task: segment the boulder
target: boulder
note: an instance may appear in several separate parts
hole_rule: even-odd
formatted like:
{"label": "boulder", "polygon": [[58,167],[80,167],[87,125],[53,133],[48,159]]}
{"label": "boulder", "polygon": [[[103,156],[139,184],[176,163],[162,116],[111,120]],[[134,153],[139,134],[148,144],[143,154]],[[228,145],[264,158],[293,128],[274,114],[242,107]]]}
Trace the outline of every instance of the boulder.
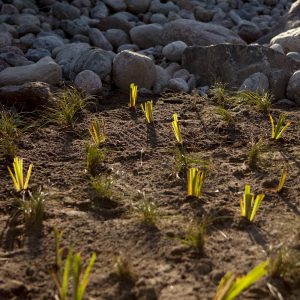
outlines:
{"label": "boulder", "polygon": [[74,80],[77,74],[85,70],[90,70],[97,74],[102,80],[111,73],[113,56],[111,52],[100,49],[89,49],[82,52],[71,61],[70,66],[70,80]]}
{"label": "boulder", "polygon": [[287,56],[298,62],[300,62],[300,53],[298,52],[290,52],[286,54]]}
{"label": "boulder", "polygon": [[151,89],[156,79],[156,70],[154,62],[148,57],[131,51],[126,50],[117,54],[114,59],[113,64],[113,80],[116,86],[124,90],[129,90],[130,83],[134,82],[141,88]]}
{"label": "boulder", "polygon": [[160,44],[160,38],[163,28],[160,24],[146,24],[148,25],[143,25],[137,26],[131,29],[130,32],[130,36],[133,43],[137,45],[142,49],[146,49],[157,45]]}
{"label": "boulder", "polygon": [[230,30],[222,26],[209,23],[198,22],[194,20],[179,19],[174,21],[167,23],[164,27],[161,34],[161,41],[164,46],[171,42],[180,40],[184,42],[188,45],[211,46],[209,45],[216,44],[227,43],[244,45],[246,44],[237,34]]}
{"label": "boulder", "polygon": [[29,49],[26,54],[26,58],[34,62],[36,62],[40,60],[40,59],[44,57],[49,56],[51,57],[51,53],[46,49],[43,49],[40,48],[36,49]]}
{"label": "boulder", "polygon": [[104,3],[110,8],[115,11],[121,11],[126,10],[126,6],[127,7],[125,2],[123,1],[125,0],[103,0]]}
{"label": "boulder", "polygon": [[84,21],[80,19],[77,19],[73,20],[64,20],[60,22],[60,25],[63,30],[68,34],[72,36],[76,35],[77,34],[81,34],[85,35],[88,34],[89,29],[89,25]]}
{"label": "boulder", "polygon": [[285,52],[300,52],[300,27],[297,28],[288,30],[275,36],[270,42],[270,45],[276,44],[280,44]]}
{"label": "boulder", "polygon": [[129,21],[125,20],[124,19],[114,15],[107,17],[100,20],[97,26],[97,28],[103,31],[106,31],[110,29],[118,29],[122,30],[128,34],[129,32],[133,27],[133,26]]}
{"label": "boulder", "polygon": [[39,106],[43,106],[47,104],[51,98],[51,94],[49,84],[42,82],[28,82],[21,85],[0,87],[0,95],[1,103],[8,105],[20,105],[23,107],[35,109]]}
{"label": "boulder", "polygon": [[[228,84],[231,88],[236,88],[240,87],[244,80],[254,73],[259,72],[264,73],[270,82],[271,74],[278,71],[281,71],[281,80],[286,80],[292,75],[295,70],[300,69],[300,64],[280,53],[269,48],[256,45],[245,46],[241,45],[222,44],[206,47],[195,46],[186,48],[183,54],[182,61],[183,67],[200,78],[198,83],[201,85],[213,85],[217,80]],[[284,93],[284,91],[276,91],[280,94]]]}
{"label": "boulder", "polygon": [[102,88],[102,84],[101,80],[97,74],[92,71],[88,70],[84,70],[78,74],[77,75],[74,81],[75,86],[80,89],[90,94],[94,94],[98,93],[101,89]]}
{"label": "boulder", "polygon": [[184,79],[180,78],[174,78],[169,80],[168,85],[169,88],[175,91],[180,91],[187,92],[189,91],[189,87],[187,82]]}
{"label": "boulder", "polygon": [[40,60],[36,63],[29,65],[25,66],[21,66],[11,67],[7,68],[0,73],[0,86],[11,85],[19,85],[23,84],[27,82],[37,82],[35,81],[45,82],[54,85],[58,84],[62,79],[62,69],[53,59],[49,57],[45,57]]}
{"label": "boulder", "polygon": [[88,32],[90,40],[92,44],[93,45],[100,48],[104,50],[110,51],[114,49],[113,48],[111,44],[100,30],[96,28],[90,28]]}
{"label": "boulder", "polygon": [[51,52],[54,48],[64,45],[64,43],[62,39],[60,37],[56,36],[42,36],[35,39],[32,45],[32,48],[40,48],[45,49]]}
{"label": "boulder", "polygon": [[182,55],[184,51],[187,46],[186,43],[185,43],[181,41],[176,41],[171,43],[170,43],[165,46],[162,51],[163,55],[169,60],[172,61],[177,62],[181,61]]}
{"label": "boulder", "polygon": [[211,21],[213,17],[215,12],[211,10],[206,9],[200,6],[197,6],[194,10],[194,14],[196,19],[199,21],[204,22],[209,22]]}
{"label": "boulder", "polygon": [[101,19],[107,17],[109,14],[109,10],[106,5],[102,2],[98,2],[96,6],[93,8],[91,10],[90,14],[93,19]]}
{"label": "boulder", "polygon": [[180,11],[179,7],[171,1],[167,1],[166,3],[161,3],[160,0],[152,0],[149,10],[152,13],[161,13],[165,15],[167,15],[171,12],[175,12],[176,13]]}
{"label": "boulder", "polygon": [[160,66],[157,65],[155,66],[156,70],[156,80],[153,87],[153,92],[157,94],[161,93],[164,87],[165,88],[168,84],[168,83],[171,78],[170,74],[164,69]]}
{"label": "boulder", "polygon": [[287,89],[287,95],[288,99],[294,100],[299,106],[300,104],[300,70],[297,70],[291,77],[288,82]]}
{"label": "boulder", "polygon": [[24,66],[29,65],[34,63],[30,61],[24,56],[23,52],[22,55],[11,52],[7,52],[3,53],[0,53],[0,59],[6,62],[11,66]]}
{"label": "boulder", "polygon": [[56,18],[61,20],[63,19],[67,19],[71,20],[76,19],[80,17],[80,10],[76,7],[67,3],[62,3],[58,2],[52,6],[52,13]]}
{"label": "boulder", "polygon": [[269,81],[266,75],[260,72],[258,72],[249,76],[242,84],[239,89],[239,91],[246,91],[255,92],[261,94],[261,95],[267,92],[269,87]]}
{"label": "boulder", "polygon": [[135,14],[143,13],[147,11],[150,5],[151,0],[125,0],[126,6],[127,4],[127,9],[131,12]]}
{"label": "boulder", "polygon": [[114,48],[117,48],[125,44],[129,44],[130,42],[129,35],[128,37],[127,33],[120,29],[110,29],[105,32],[105,36]]}

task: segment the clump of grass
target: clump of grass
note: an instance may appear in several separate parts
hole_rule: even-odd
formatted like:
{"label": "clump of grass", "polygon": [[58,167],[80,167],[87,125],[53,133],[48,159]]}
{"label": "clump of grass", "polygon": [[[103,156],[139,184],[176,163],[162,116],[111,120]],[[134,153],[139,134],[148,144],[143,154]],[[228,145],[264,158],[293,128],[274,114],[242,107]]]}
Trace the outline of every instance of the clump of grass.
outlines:
{"label": "clump of grass", "polygon": [[224,106],[227,104],[228,104],[229,100],[228,96],[226,92],[226,85],[224,83],[218,82],[214,85],[213,91],[216,100],[219,105]]}
{"label": "clump of grass", "polygon": [[248,149],[247,158],[247,162],[250,168],[257,168],[260,163],[261,163],[262,159],[262,155],[263,153],[266,149],[266,145],[264,141],[262,140],[260,140],[257,142],[252,141],[250,144],[250,148]]}
{"label": "clump of grass", "polygon": [[234,97],[235,102],[238,104],[245,104],[253,107],[258,111],[266,113],[270,110],[272,102],[271,103],[272,98],[271,94],[267,93],[261,95],[257,93],[248,91],[240,91],[239,93],[238,91]]}
{"label": "clump of grass", "polygon": [[85,97],[84,98],[83,94],[74,88],[66,88],[56,94],[56,100],[53,107],[50,109],[50,113],[49,120],[59,125],[67,126],[73,128],[77,119],[79,112],[83,110],[87,104],[87,100],[91,99],[91,96]]}
{"label": "clump of grass", "polygon": [[276,140],[280,138],[285,130],[291,125],[291,122],[286,122],[286,115],[285,115],[281,113],[279,117],[278,124],[277,122],[276,126],[275,126],[273,118],[271,114],[269,114],[269,116],[272,128],[272,132],[271,137]]}
{"label": "clump of grass", "polygon": [[94,176],[96,175],[98,170],[100,166],[103,162],[106,156],[106,153],[104,148],[99,148],[97,145],[93,144],[94,145],[88,144],[86,150],[86,163],[87,169],[90,174]]}
{"label": "clump of grass", "polygon": [[136,83],[131,83],[130,86],[130,100],[128,105],[129,107],[129,109],[135,109],[136,107],[136,102],[138,94],[138,85],[134,84]]}
{"label": "clump of grass", "polygon": [[29,166],[25,180],[24,181],[23,168],[23,158],[17,157],[14,158],[13,166],[14,174],[12,171],[9,166],[8,169],[9,173],[11,177],[15,188],[17,192],[19,192],[27,189],[28,187],[29,182],[33,166],[31,163],[30,166]]}
{"label": "clump of grass", "polygon": [[129,258],[123,254],[118,254],[120,255],[115,256],[114,263],[114,272],[118,277],[120,280],[127,281],[134,281],[135,279],[135,273],[132,266],[131,262]]}
{"label": "clump of grass", "polygon": [[195,197],[200,198],[205,177],[206,176],[206,172],[200,170],[199,168],[196,168],[192,167],[194,168],[189,168],[187,174],[187,195]]}
{"label": "clump of grass", "polygon": [[255,267],[249,272],[245,275],[241,277],[237,277],[234,273],[228,272],[224,275],[219,284],[214,300],[233,300],[245,290],[256,282],[260,279],[267,275],[268,271],[267,270],[269,263],[269,259],[261,263]]}
{"label": "clump of grass", "polygon": [[235,122],[233,115],[229,110],[224,108],[225,107],[218,107],[216,110],[216,114],[226,123],[229,125],[233,125]]}
{"label": "clump of grass", "polygon": [[45,202],[48,195],[47,193],[43,192],[41,188],[40,188],[36,191],[32,191],[34,192],[28,191],[27,193],[23,192],[22,194],[22,198],[18,200],[18,211],[22,216],[26,226],[29,227],[33,225],[41,225],[43,220],[45,206]]}
{"label": "clump of grass", "polygon": [[251,187],[248,183],[247,185],[246,183],[245,188],[243,195],[240,199],[240,206],[241,216],[245,217],[246,218],[252,222],[254,219],[257,211],[261,203],[265,196],[264,194],[258,194],[255,198],[255,196],[251,191]]}
{"label": "clump of grass", "polygon": [[69,248],[67,256],[64,263],[63,260],[63,254],[65,249],[62,247],[60,245],[63,233],[55,230],[55,243],[56,257],[55,261],[54,270],[52,274],[53,279],[58,291],[58,295],[54,298],[61,300],[65,300],[69,299],[69,295],[71,294],[69,290],[69,283],[72,277],[73,281],[72,299],[83,300],[86,288],[88,284],[91,271],[96,259],[96,254],[93,252],[89,261],[85,270],[84,270],[82,261],[80,253],[74,253],[73,249],[73,245]]}
{"label": "clump of grass", "polygon": [[12,159],[15,155],[17,151],[17,142],[19,139],[21,135],[21,131],[19,127],[21,123],[21,122],[18,115],[10,112],[1,111],[0,114],[0,150],[4,156],[5,158]]}
{"label": "clump of grass", "polygon": [[105,127],[105,123],[104,119],[101,119],[101,124],[98,119],[94,119],[91,125],[88,129],[89,132],[93,143],[95,145],[98,147],[103,144],[106,140]]}
{"label": "clump of grass", "polygon": [[145,102],[147,103],[141,104],[141,108],[143,112],[145,115],[146,122],[149,124],[154,122],[153,111],[153,102],[152,100],[150,101]]}
{"label": "clump of grass", "polygon": [[91,185],[93,189],[95,195],[95,199],[99,200],[97,201],[106,200],[112,200],[113,195],[112,190],[112,182],[113,182],[111,177],[105,174],[106,175],[101,175],[91,178]]}

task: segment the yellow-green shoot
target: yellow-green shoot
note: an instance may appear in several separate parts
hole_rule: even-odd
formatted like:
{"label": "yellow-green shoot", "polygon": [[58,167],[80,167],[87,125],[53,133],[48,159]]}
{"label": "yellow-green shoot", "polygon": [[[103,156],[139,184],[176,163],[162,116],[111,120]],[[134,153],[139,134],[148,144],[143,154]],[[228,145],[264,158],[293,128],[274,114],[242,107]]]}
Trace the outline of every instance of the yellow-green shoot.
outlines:
{"label": "yellow-green shoot", "polygon": [[17,192],[19,192],[28,188],[28,186],[32,170],[33,165],[31,163],[28,169],[26,177],[24,181],[23,168],[23,159],[19,157],[15,157],[14,159],[13,166],[14,174],[12,171],[9,166],[8,169],[9,173],[11,177],[15,188]]}
{"label": "yellow-green shoot", "polygon": [[205,176],[205,172],[200,170],[199,168],[195,168],[193,167],[188,169],[187,180],[187,192],[188,196],[192,196],[195,197],[200,198],[202,190],[202,188]]}
{"label": "yellow-green shoot", "polygon": [[106,141],[105,127],[105,123],[104,119],[101,120],[101,124],[98,119],[95,119],[92,123],[90,127],[88,129],[89,132],[94,145],[98,146],[98,147]]}
{"label": "yellow-green shoot", "polygon": [[138,94],[138,85],[134,84],[136,83],[131,83],[130,86],[130,97],[129,106],[128,104],[130,110],[131,109],[135,109],[136,105],[136,102]]}
{"label": "yellow-green shoot", "polygon": [[174,115],[173,113],[173,118],[172,125],[173,131],[177,141],[181,146],[183,143],[183,141],[180,128],[179,126],[178,117],[176,113]]}
{"label": "yellow-green shoot", "polygon": [[260,279],[268,274],[267,268],[269,264],[269,259],[261,263],[255,267],[249,272],[244,276],[240,277],[236,277],[236,275],[231,272],[227,272],[220,281],[214,300],[233,300],[245,290]]}
{"label": "yellow-green shoot", "polygon": [[285,130],[291,125],[291,122],[286,122],[286,115],[285,115],[281,113],[279,117],[278,123],[277,123],[275,127],[274,120],[271,114],[269,114],[269,116],[272,128],[272,132],[271,137],[276,140],[280,138]]}
{"label": "yellow-green shoot", "polygon": [[281,191],[283,188],[286,180],[287,174],[287,168],[284,166],[282,170],[281,176],[276,190],[277,193],[281,192]]}
{"label": "yellow-green shoot", "polygon": [[245,217],[252,222],[261,203],[265,196],[264,194],[260,194],[255,197],[255,196],[251,191],[251,186],[248,184],[246,184],[243,196],[240,199],[240,204],[241,216]]}
{"label": "yellow-green shoot", "polygon": [[152,101],[147,101],[147,102],[143,104],[145,105],[141,104],[141,108],[145,115],[146,121],[149,124],[153,122],[154,121],[153,114],[153,101],[151,100]]}

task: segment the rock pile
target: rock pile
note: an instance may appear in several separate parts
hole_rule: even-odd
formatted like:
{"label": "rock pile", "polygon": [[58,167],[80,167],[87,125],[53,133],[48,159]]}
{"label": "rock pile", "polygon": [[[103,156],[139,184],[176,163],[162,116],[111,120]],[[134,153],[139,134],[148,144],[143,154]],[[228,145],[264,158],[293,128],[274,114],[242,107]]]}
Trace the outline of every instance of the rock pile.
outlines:
{"label": "rock pile", "polygon": [[290,0],[165,0],[68,0],[0,0],[0,87],[14,86],[13,90],[23,90],[23,84],[38,81],[54,85],[67,81],[90,93],[98,93],[104,85],[128,90],[131,81],[158,94],[165,89],[186,92],[222,81],[237,89],[245,89],[260,92],[272,91],[275,99],[288,98],[300,104],[300,22],[299,18],[300,0],[294,2]]}

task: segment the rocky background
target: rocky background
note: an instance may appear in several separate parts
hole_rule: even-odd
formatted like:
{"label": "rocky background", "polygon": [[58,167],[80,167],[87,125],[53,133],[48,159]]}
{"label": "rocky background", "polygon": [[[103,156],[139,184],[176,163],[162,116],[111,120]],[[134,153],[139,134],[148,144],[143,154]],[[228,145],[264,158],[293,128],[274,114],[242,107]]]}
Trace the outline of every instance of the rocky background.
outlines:
{"label": "rocky background", "polygon": [[300,104],[300,1],[280,0],[175,0],[171,1],[155,0],[74,0],[67,1],[47,0],[0,0],[0,96],[3,101],[19,101],[43,102],[49,95],[51,86],[59,86],[66,82],[93,94],[117,88],[127,91],[131,82],[137,83],[140,87],[155,93],[160,93],[166,89],[188,92],[195,90],[201,94],[205,93],[208,87],[218,82],[223,82],[232,88],[254,91],[259,93],[272,92],[274,100],[287,105]]}

